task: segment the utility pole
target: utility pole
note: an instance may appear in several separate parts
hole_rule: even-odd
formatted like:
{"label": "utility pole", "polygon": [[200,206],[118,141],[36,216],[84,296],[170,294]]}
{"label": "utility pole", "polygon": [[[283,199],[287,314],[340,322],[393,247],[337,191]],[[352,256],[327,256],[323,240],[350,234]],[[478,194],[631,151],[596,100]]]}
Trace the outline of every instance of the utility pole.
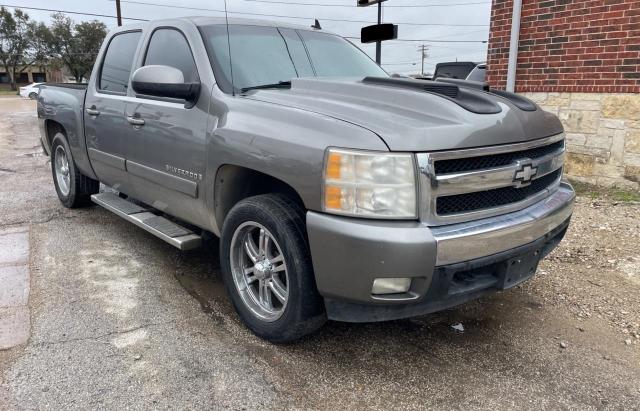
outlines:
{"label": "utility pole", "polygon": [[[376,44],[376,63],[381,66],[381,41],[377,41]],[[382,2],[377,3],[378,9],[378,17],[377,22],[379,26],[382,22]]]}
{"label": "utility pole", "polygon": [[123,26],[122,25],[121,9],[120,0],[115,0],[116,6],[117,25],[119,26]]}
{"label": "utility pole", "polygon": [[424,76],[424,66],[425,60],[428,56],[429,46],[423,44],[419,47],[418,51],[419,50],[421,54],[421,76]]}

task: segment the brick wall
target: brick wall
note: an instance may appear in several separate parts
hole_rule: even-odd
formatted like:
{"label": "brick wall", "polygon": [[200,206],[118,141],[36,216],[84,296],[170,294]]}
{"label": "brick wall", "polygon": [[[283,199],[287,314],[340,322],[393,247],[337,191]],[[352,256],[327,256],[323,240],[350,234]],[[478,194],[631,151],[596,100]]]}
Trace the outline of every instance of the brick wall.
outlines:
{"label": "brick wall", "polygon": [[[640,93],[640,0],[523,0],[516,82],[516,92],[573,92],[596,93]],[[502,88],[506,86],[507,65],[509,48],[513,0],[493,0],[488,52],[488,81],[493,87]]]}

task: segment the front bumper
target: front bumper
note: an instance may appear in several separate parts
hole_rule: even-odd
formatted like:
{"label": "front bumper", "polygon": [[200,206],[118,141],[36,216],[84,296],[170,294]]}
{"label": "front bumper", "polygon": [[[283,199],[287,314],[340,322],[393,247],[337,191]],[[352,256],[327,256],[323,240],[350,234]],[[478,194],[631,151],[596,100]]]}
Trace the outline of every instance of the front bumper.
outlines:
{"label": "front bumper", "polygon": [[[493,291],[510,287],[530,277],[535,272],[538,260],[549,252],[558,244],[565,232],[572,213],[575,194],[570,185],[563,183],[553,194],[541,201],[517,212],[475,221],[430,228],[418,222],[398,222],[363,220],[333,216],[312,212],[307,213],[307,227],[317,286],[324,298],[329,319],[345,321],[381,321],[424,314],[462,303]],[[411,277],[412,281],[409,291],[401,294],[383,295],[371,295],[371,288],[375,278]],[[525,261],[529,268],[512,279],[506,265],[515,261]]]}

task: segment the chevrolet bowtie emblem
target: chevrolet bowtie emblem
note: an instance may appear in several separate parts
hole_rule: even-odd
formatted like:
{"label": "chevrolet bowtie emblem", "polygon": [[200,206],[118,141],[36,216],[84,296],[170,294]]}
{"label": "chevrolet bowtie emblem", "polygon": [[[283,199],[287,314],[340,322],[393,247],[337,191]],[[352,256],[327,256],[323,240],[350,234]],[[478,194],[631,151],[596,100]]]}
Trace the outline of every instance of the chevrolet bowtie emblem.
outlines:
{"label": "chevrolet bowtie emblem", "polygon": [[530,183],[533,177],[537,175],[538,168],[533,166],[531,162],[527,161],[528,162],[519,162],[515,174],[514,178],[514,182],[517,185],[526,185]]}

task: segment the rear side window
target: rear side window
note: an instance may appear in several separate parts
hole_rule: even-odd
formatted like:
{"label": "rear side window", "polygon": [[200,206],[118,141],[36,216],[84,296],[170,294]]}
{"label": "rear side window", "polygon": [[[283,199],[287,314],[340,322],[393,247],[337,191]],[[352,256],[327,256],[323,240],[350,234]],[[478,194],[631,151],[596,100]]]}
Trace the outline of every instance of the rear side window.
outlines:
{"label": "rear side window", "polygon": [[150,41],[144,63],[144,65],[163,65],[172,67],[178,69],[183,73],[185,82],[194,82],[198,81],[198,76],[195,62],[188,43],[183,34],[174,29],[158,29],[153,34]]}
{"label": "rear side window", "polygon": [[486,78],[486,66],[481,66],[479,65],[470,73],[467,79],[468,80],[484,82]]}
{"label": "rear side window", "polygon": [[470,64],[453,64],[451,65],[441,64],[437,66],[435,76],[433,77],[441,77],[465,80],[475,66]]}
{"label": "rear side window", "polygon": [[129,32],[115,35],[111,40],[107,48],[103,61],[100,73],[98,89],[106,91],[125,94],[129,83],[129,79],[136,49],[141,36],[141,32]]}

